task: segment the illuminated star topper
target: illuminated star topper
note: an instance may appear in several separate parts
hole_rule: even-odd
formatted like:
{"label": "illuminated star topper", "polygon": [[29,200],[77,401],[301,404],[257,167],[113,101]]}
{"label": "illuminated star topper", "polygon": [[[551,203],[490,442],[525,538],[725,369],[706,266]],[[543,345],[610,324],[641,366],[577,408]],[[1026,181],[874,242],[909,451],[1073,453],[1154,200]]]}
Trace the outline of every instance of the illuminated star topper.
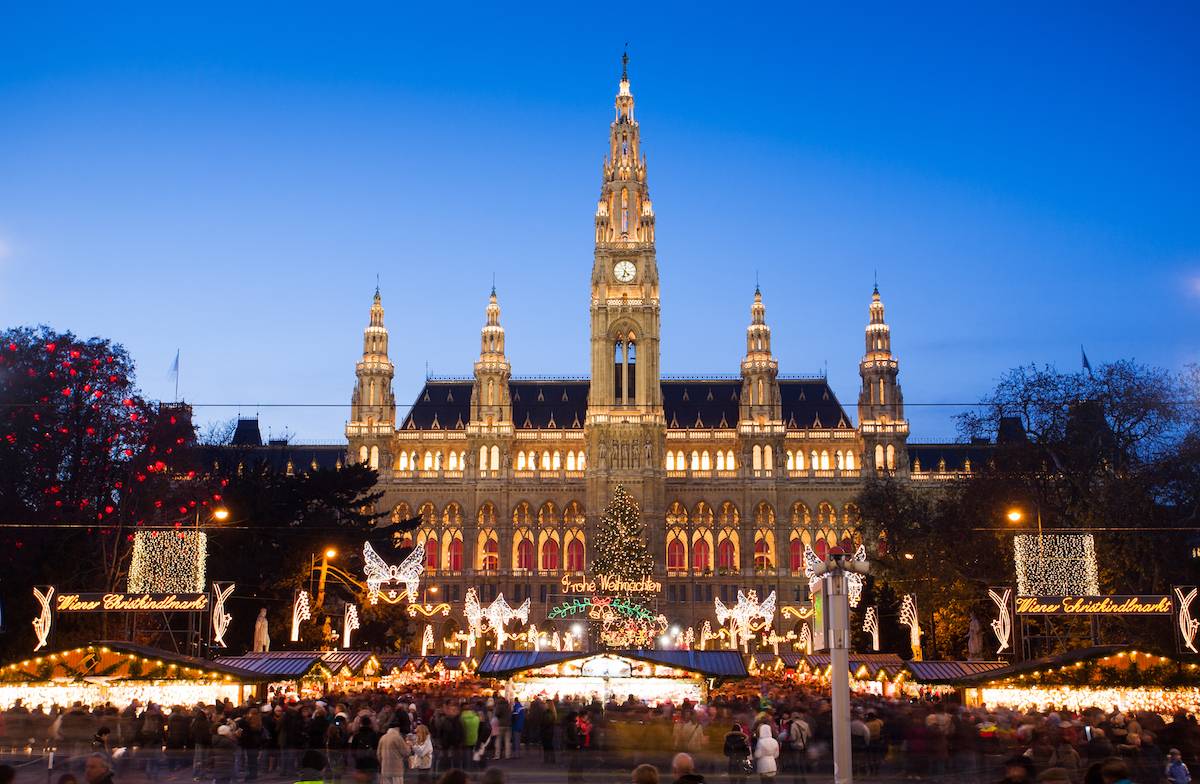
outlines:
{"label": "illuminated star topper", "polygon": [[[394,603],[401,598],[399,587],[402,583],[411,602],[416,600],[421,575],[424,569],[425,551],[425,542],[418,544],[409,556],[396,566],[389,565],[372,547],[370,542],[365,542],[363,549],[366,579],[371,604],[376,604],[382,595],[388,603]],[[384,586],[388,586],[384,592]]]}

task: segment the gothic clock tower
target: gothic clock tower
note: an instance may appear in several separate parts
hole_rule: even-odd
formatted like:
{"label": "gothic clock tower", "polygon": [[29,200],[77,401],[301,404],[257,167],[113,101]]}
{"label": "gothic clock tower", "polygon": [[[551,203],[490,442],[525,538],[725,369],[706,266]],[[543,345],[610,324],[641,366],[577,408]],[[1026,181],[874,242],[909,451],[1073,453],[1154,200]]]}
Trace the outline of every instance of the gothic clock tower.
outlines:
{"label": "gothic clock tower", "polygon": [[617,484],[623,485],[641,504],[645,520],[662,519],[663,504],[662,473],[665,426],[660,381],[660,289],[654,242],[654,214],[647,186],[645,158],[641,151],[639,126],[635,118],[625,55],[610,133],[610,151],[602,166],[602,189],[595,216],[595,247],[591,283],[591,379],[585,427],[588,453],[589,513],[598,518]]}

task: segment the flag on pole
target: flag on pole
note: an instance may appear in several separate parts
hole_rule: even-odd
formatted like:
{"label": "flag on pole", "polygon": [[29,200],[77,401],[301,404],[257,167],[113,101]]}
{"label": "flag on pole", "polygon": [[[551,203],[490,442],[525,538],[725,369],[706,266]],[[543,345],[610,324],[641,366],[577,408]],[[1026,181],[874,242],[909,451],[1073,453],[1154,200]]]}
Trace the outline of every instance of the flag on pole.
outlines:
{"label": "flag on pole", "polygon": [[178,402],[179,398],[178,394],[179,376],[180,350],[177,349],[176,355],[169,371],[169,377],[174,378],[175,388],[175,401]]}
{"label": "flag on pole", "polygon": [[1090,375],[1092,372],[1092,368],[1089,361],[1083,346],[1081,343],[1081,348],[1082,368],[1087,371]]}

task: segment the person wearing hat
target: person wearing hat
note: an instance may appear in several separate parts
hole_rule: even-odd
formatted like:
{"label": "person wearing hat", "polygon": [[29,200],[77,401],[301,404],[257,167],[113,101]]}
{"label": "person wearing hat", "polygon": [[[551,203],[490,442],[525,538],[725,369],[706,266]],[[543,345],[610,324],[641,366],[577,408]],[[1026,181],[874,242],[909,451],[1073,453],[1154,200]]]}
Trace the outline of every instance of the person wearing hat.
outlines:
{"label": "person wearing hat", "polygon": [[1182,760],[1182,756],[1179,748],[1171,748],[1169,751],[1165,771],[1165,777],[1170,784],[1190,784],[1192,780],[1188,767]]}
{"label": "person wearing hat", "polygon": [[236,750],[236,746],[233,735],[233,729],[228,723],[222,723],[217,728],[217,733],[212,742],[210,758],[211,771],[215,784],[232,784],[234,773],[234,758]]}
{"label": "person wearing hat", "polygon": [[1005,776],[999,784],[1029,784],[1035,780],[1035,768],[1031,759],[1023,755],[1019,755],[1009,758],[1004,764]]}

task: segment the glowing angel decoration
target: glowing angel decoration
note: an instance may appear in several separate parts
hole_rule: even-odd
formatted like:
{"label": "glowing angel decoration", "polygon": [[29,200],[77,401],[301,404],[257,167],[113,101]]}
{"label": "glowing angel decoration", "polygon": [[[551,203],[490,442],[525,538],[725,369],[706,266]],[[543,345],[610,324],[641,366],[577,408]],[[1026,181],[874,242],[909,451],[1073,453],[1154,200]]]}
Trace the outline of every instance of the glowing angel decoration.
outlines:
{"label": "glowing angel decoration", "polygon": [[212,645],[224,648],[226,644],[223,638],[233,616],[225,611],[225,601],[232,593],[235,587],[235,583],[229,583],[222,585],[213,582],[213,606],[211,615],[213,636]]}
{"label": "glowing angel decoration", "polygon": [[760,603],[757,598],[757,593],[753,590],[746,593],[739,589],[737,596],[737,605],[728,609],[718,597],[713,600],[718,622],[723,624],[729,622],[731,650],[748,643],[750,635],[755,631],[752,625],[755,620],[761,619],[764,626],[770,626],[774,618],[777,599],[775,591]]}
{"label": "glowing angel decoration", "polygon": [[401,583],[410,601],[416,601],[425,559],[425,542],[418,544],[409,555],[399,565],[391,566],[372,548],[370,542],[365,542],[363,549],[366,579],[370,604],[376,604],[381,596],[387,601],[394,604],[405,595],[398,589]]}
{"label": "glowing angel decoration", "polygon": [[1200,628],[1200,621],[1192,618],[1191,613],[1191,605],[1197,596],[1197,588],[1193,587],[1186,595],[1181,587],[1175,587],[1174,591],[1178,600],[1178,615],[1177,620],[1182,640],[1186,648],[1193,653],[1197,653],[1196,641],[1197,633]]}
{"label": "glowing angel decoration", "polygon": [[466,592],[464,599],[464,611],[471,633],[478,637],[483,635],[483,622],[485,618],[483,609],[480,604],[477,593],[472,586]]}
{"label": "glowing angel decoration", "polygon": [[814,588],[819,577],[817,569],[823,565],[825,561],[818,557],[809,544],[805,544],[803,556],[804,562],[804,570],[805,576],[809,578],[809,585],[811,591]]}
{"label": "glowing angel decoration", "polygon": [[302,591],[297,592],[294,602],[291,635],[291,641],[295,642],[299,641],[300,631],[300,625],[303,620],[311,619],[311,611],[309,597],[307,591]]}
{"label": "glowing angel decoration", "polygon": [[870,634],[872,642],[872,651],[880,651],[880,635],[878,614],[876,606],[872,606],[867,608],[864,619],[863,627],[863,631]]}
{"label": "glowing angel decoration", "polygon": [[701,650],[707,650],[708,644],[713,637],[711,623],[707,620],[705,620],[701,628],[699,648]]}
{"label": "glowing angel decoration", "polygon": [[913,594],[906,594],[903,599],[900,614],[900,623],[908,626],[910,634],[910,645],[912,652],[912,659],[917,662],[922,660],[920,639],[921,631],[919,617],[915,598]]}
{"label": "glowing angel decoration", "polygon": [[351,603],[347,603],[344,612],[343,635],[343,648],[350,648],[352,630],[360,629],[360,622],[356,606]]}
{"label": "glowing angel decoration", "polygon": [[556,651],[562,651],[562,642],[558,631],[554,631],[551,637],[551,647]]}
{"label": "glowing angel decoration", "polygon": [[505,625],[513,620],[519,620],[523,623],[527,623],[531,604],[529,597],[517,608],[510,607],[502,593],[482,612],[497,637],[496,650],[502,650],[507,635],[504,630]]}
{"label": "glowing angel decoration", "polygon": [[35,596],[41,607],[39,616],[32,621],[38,643],[34,649],[35,652],[46,646],[48,642],[53,620],[52,606],[51,601],[55,590],[54,586],[48,586],[44,593],[36,587],[32,588]]}
{"label": "glowing angel decoration", "polygon": [[999,654],[1010,648],[1012,640],[1012,621],[1010,608],[1011,588],[1004,588],[1003,593],[999,593],[994,589],[989,588],[988,593],[989,597],[997,606],[999,614],[997,618],[991,621],[990,625],[997,638],[999,645],[996,653]]}

